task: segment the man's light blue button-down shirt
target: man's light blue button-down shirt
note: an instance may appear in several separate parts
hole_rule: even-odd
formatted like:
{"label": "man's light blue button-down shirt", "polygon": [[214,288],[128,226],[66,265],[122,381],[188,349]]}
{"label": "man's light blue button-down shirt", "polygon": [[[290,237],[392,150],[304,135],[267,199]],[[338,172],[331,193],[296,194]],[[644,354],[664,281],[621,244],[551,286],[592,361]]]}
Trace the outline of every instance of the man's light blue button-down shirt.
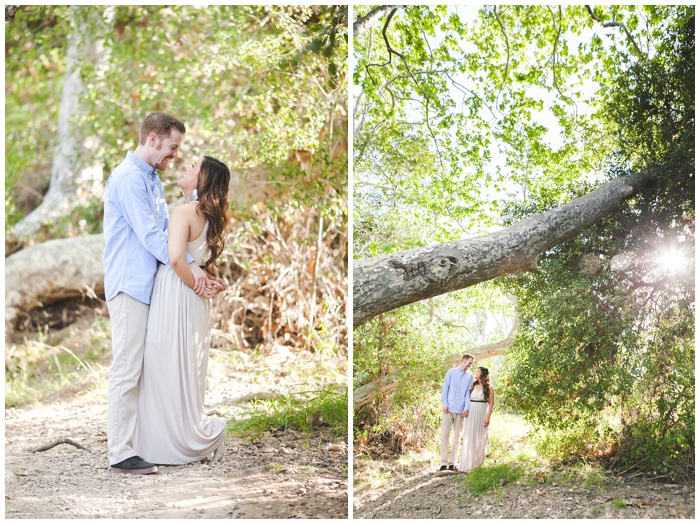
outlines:
{"label": "man's light blue button-down shirt", "polygon": [[465,409],[469,411],[470,403],[469,389],[474,379],[474,375],[469,371],[462,371],[458,366],[446,372],[442,392],[442,404],[443,408],[447,407],[450,413],[457,413],[461,414]]}
{"label": "man's light blue button-down shirt", "polygon": [[[103,260],[105,272],[105,293],[107,301],[113,298],[121,291],[146,304],[150,304],[154,278],[158,261],[169,264],[167,236],[165,232],[168,224],[168,210],[162,184],[154,168],[139,158],[133,152],[128,152],[125,160],[113,171],[105,187],[104,223],[105,251]],[[188,255],[188,263],[192,261],[192,257]]]}

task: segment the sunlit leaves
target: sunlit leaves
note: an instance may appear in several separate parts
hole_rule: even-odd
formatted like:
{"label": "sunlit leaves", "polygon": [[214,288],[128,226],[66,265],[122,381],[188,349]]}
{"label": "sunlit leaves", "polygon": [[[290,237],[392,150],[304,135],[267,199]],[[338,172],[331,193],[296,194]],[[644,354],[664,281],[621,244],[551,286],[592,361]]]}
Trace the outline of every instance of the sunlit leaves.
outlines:
{"label": "sunlit leaves", "polygon": [[[80,6],[71,10],[64,6],[25,6],[6,27],[6,81],[8,102],[13,101],[7,112],[8,132],[20,135],[36,133],[41,142],[15,143],[8,161],[19,178],[50,159],[62,79],[65,72],[66,36],[79,30],[98,53],[83,55],[80,67],[85,87],[82,112],[73,116],[77,131],[98,146],[87,151],[88,162],[101,163],[106,177],[128,149],[134,149],[139,123],[148,112],[160,109],[175,114],[189,128],[182,149],[184,155],[214,154],[236,170],[265,167],[281,185],[293,184],[308,205],[343,197],[347,181],[346,145],[347,103],[347,6]],[[290,160],[296,150],[311,153],[315,177],[307,183],[308,172]],[[21,97],[32,103],[33,121],[22,108]],[[317,52],[310,50],[313,39],[321,39]],[[29,149],[34,158],[20,159]],[[22,127],[16,132],[14,122]]]}

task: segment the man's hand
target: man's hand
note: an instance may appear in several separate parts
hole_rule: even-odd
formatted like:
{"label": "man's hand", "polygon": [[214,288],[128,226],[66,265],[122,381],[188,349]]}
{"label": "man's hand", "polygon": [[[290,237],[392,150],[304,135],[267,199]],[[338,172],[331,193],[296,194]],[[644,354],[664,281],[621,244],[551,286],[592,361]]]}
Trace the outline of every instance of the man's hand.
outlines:
{"label": "man's hand", "polygon": [[193,290],[197,295],[202,297],[206,297],[210,296],[207,292],[207,288],[208,278],[206,272],[202,269],[194,261],[189,264],[194,278],[194,283]]}
{"label": "man's hand", "polygon": [[465,418],[467,418],[469,414],[470,413],[466,410],[465,409],[462,413],[462,417]]}
{"label": "man's hand", "polygon": [[443,413],[447,414],[449,413],[449,409],[448,407],[444,407],[443,409]]}

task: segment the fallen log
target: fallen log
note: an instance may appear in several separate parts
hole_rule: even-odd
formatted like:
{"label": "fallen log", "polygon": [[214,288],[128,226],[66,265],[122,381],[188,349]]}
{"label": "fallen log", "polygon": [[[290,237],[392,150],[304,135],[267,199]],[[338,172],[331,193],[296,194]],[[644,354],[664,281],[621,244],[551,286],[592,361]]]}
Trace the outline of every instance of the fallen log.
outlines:
{"label": "fallen log", "polygon": [[52,240],[18,251],[5,259],[5,316],[6,338],[14,331],[18,315],[39,306],[45,306],[64,299],[89,296],[93,298],[104,293],[104,270],[102,261],[104,250],[104,238],[102,234]]}
{"label": "fallen log", "polygon": [[370,402],[377,397],[382,395],[394,389],[398,386],[398,372],[394,372],[380,378],[378,381],[367,383],[355,389],[353,393],[353,400],[354,408],[356,409]]}

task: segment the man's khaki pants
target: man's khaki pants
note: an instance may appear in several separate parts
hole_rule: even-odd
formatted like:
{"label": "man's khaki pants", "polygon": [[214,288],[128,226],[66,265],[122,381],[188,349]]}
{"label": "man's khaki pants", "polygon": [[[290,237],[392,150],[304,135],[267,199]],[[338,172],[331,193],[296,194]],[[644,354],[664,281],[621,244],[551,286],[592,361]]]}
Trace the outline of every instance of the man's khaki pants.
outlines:
{"label": "man's khaki pants", "polygon": [[136,427],[138,392],[138,384],[143,365],[145,339],[149,310],[149,306],[122,292],[107,303],[112,326],[112,347],[113,359],[109,374],[107,409],[107,432],[110,465],[114,465],[137,454],[133,449],[133,440]]}
{"label": "man's khaki pants", "polygon": [[[441,428],[441,465],[455,465],[455,461],[459,447],[463,418],[461,414],[447,413],[443,412]],[[454,434],[452,446],[449,446],[450,434],[454,428]],[[449,449],[449,458],[448,456]]]}

